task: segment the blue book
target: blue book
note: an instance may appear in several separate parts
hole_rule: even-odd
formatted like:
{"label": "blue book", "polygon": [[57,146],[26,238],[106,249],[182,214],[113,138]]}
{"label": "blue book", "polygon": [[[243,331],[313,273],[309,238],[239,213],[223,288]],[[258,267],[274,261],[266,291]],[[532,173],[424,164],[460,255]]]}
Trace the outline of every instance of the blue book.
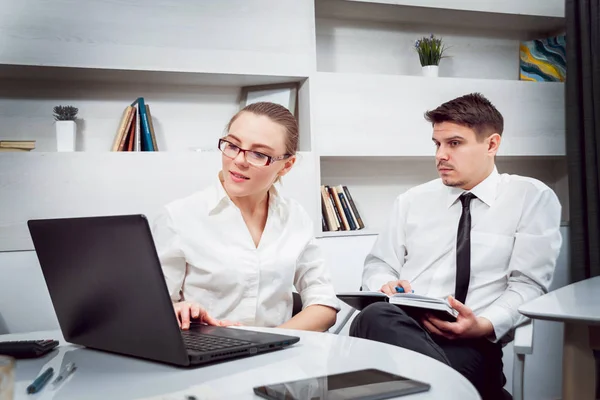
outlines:
{"label": "blue book", "polygon": [[141,145],[141,151],[155,151],[152,140],[148,118],[145,105],[144,98],[140,96],[137,100],[140,118],[140,123]]}
{"label": "blue book", "polygon": [[350,211],[348,203],[346,201],[344,194],[338,190],[338,194],[340,201],[342,205],[343,211],[346,216],[350,229],[351,230],[357,230],[357,226],[354,220]]}

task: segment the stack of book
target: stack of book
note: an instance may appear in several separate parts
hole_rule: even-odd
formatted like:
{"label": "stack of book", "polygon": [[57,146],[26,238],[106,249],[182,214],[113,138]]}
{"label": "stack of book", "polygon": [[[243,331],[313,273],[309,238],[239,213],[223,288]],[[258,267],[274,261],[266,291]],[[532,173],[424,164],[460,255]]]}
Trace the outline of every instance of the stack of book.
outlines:
{"label": "stack of book", "polygon": [[0,152],[26,152],[35,149],[36,140],[26,140],[22,141],[10,140],[0,140]]}
{"label": "stack of book", "polygon": [[322,225],[323,231],[356,230],[363,229],[365,226],[360,216],[357,208],[347,187],[345,186],[333,186],[321,185],[322,221]]}
{"label": "stack of book", "polygon": [[151,115],[149,105],[145,103],[144,98],[140,97],[124,110],[117,133],[115,137],[111,151],[158,151],[158,149]]}

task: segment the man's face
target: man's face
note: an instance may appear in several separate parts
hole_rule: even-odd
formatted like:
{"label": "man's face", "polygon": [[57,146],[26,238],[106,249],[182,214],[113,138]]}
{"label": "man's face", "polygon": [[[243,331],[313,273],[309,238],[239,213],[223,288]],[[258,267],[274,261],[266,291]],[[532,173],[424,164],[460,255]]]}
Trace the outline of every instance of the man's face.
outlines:
{"label": "man's face", "polygon": [[488,176],[494,168],[494,157],[498,149],[501,138],[499,134],[493,134],[478,141],[478,137],[474,130],[468,127],[450,122],[442,122],[434,125],[432,138],[436,146],[436,165],[441,179],[446,186],[459,187],[466,190],[470,190]]}

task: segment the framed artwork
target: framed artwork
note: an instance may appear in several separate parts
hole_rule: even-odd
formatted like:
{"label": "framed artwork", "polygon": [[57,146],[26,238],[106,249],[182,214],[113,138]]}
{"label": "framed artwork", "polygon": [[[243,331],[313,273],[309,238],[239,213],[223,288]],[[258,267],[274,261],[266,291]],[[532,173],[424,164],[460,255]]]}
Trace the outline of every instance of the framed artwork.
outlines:
{"label": "framed artwork", "polygon": [[564,82],[566,77],[566,36],[562,35],[543,39],[537,39],[520,43],[520,80],[531,81],[556,82]]}

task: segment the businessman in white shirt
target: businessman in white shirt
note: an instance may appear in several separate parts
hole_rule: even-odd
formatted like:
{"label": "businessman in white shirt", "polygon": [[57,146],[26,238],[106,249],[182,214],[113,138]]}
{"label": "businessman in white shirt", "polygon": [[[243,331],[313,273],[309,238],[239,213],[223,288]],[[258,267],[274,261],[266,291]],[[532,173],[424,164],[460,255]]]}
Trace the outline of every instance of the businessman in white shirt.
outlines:
{"label": "businessman in white shirt", "polygon": [[452,100],[425,114],[425,119],[433,125],[433,141],[436,147],[436,164],[440,178],[413,188],[398,197],[394,203],[387,228],[381,233],[365,261],[362,283],[362,289],[394,294],[399,286],[407,292],[448,299],[452,307],[460,313],[456,322],[446,322],[428,314],[413,318],[400,308],[388,303],[376,303],[364,309],[351,324],[351,335],[397,345],[430,356],[455,368],[472,382],[484,399],[501,398],[505,380],[502,370],[502,344],[510,340],[511,330],[525,320],[517,311],[520,305],[546,293],[551,282],[562,239],[559,233],[561,206],[554,192],[539,180],[515,175],[499,174],[495,166],[495,157],[502,139],[503,116],[482,94],[474,93]]}

